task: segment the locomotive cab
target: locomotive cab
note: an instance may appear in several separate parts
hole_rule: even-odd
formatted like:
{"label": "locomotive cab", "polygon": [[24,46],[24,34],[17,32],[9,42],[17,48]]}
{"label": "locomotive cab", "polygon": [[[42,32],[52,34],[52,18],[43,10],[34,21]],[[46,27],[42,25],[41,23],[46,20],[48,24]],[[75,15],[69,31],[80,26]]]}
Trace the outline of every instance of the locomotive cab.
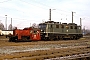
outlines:
{"label": "locomotive cab", "polygon": [[45,24],[39,24],[39,27],[41,31],[41,33],[46,31],[46,29],[47,25]]}
{"label": "locomotive cab", "polygon": [[30,34],[31,36],[30,37],[32,41],[41,40],[40,34],[40,30],[36,28],[32,29],[34,30],[31,30]]}

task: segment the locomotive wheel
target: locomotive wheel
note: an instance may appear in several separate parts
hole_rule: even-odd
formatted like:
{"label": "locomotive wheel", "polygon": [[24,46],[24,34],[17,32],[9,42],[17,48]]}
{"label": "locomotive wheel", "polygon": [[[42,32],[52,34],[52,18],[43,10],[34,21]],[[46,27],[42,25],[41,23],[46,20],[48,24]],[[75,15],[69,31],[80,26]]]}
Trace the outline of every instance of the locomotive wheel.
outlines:
{"label": "locomotive wheel", "polygon": [[70,40],[73,40],[74,38],[74,36],[72,36],[71,35]]}
{"label": "locomotive wheel", "polygon": [[72,40],[72,37],[70,37],[70,40]]}
{"label": "locomotive wheel", "polygon": [[60,40],[61,39],[59,35],[58,39]]}
{"label": "locomotive wheel", "polygon": [[45,39],[45,41],[49,41],[49,37],[45,37],[44,41]]}
{"label": "locomotive wheel", "polygon": [[75,40],[77,40],[77,36],[76,35]]}
{"label": "locomotive wheel", "polygon": [[50,38],[50,41],[54,41],[54,38]]}
{"label": "locomotive wheel", "polygon": [[12,37],[10,37],[9,40],[9,42],[12,42]]}
{"label": "locomotive wheel", "polygon": [[61,37],[59,35],[59,40],[61,40]]}
{"label": "locomotive wheel", "polygon": [[61,40],[63,40],[64,39],[62,35]]}
{"label": "locomotive wheel", "polygon": [[79,39],[79,36],[77,36],[77,39]]}
{"label": "locomotive wheel", "polygon": [[54,41],[56,39],[54,37],[50,37],[49,40],[50,41]]}
{"label": "locomotive wheel", "polygon": [[52,37],[51,40],[52,41],[56,41],[56,37]]}
{"label": "locomotive wheel", "polygon": [[56,39],[56,41],[60,40],[59,36],[57,36]]}
{"label": "locomotive wheel", "polygon": [[72,39],[73,40],[76,38],[73,36]]}
{"label": "locomotive wheel", "polygon": [[16,42],[15,37],[10,37],[9,40],[9,42]]}
{"label": "locomotive wheel", "polygon": [[12,42],[15,42],[15,40],[13,36],[12,38]]}

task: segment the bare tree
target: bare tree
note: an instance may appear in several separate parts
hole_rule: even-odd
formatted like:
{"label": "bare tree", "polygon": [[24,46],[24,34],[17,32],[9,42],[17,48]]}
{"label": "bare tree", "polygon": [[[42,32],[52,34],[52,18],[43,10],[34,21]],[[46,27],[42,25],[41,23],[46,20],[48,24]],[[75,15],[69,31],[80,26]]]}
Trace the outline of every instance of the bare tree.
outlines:
{"label": "bare tree", "polygon": [[33,22],[32,27],[36,28],[36,23],[34,23]]}
{"label": "bare tree", "polygon": [[39,27],[39,25],[35,23],[34,24],[33,22],[32,27],[37,28]]}
{"label": "bare tree", "polygon": [[0,23],[0,30],[4,30],[5,29],[3,23]]}
{"label": "bare tree", "polygon": [[16,26],[12,26],[12,25],[11,23],[8,27],[8,30],[13,30],[18,28]]}
{"label": "bare tree", "polygon": [[12,25],[11,23],[8,27],[8,30],[12,30]]}
{"label": "bare tree", "polygon": [[18,28],[14,26],[13,25],[12,30],[16,29]]}
{"label": "bare tree", "polygon": [[36,28],[39,28],[39,24],[38,25],[37,23]]}

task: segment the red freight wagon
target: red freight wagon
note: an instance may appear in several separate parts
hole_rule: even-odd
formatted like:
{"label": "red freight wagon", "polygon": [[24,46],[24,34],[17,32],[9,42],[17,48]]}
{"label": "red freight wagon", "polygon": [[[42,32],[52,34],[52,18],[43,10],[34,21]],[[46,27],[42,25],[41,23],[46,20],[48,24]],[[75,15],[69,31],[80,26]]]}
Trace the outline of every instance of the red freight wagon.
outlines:
{"label": "red freight wagon", "polygon": [[13,30],[13,35],[9,35],[9,40],[10,42],[21,41],[36,41],[41,40],[40,34],[40,30],[38,28],[34,28],[30,27],[31,28],[24,28],[23,30],[17,29]]}

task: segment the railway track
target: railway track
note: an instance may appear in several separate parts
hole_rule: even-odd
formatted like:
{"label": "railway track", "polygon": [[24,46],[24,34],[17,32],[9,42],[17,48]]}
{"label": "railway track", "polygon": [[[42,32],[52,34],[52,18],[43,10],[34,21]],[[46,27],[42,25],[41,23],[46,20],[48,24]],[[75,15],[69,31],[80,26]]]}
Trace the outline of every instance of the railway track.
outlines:
{"label": "railway track", "polygon": [[[5,59],[6,60],[6,59],[9,59],[9,60],[15,60],[16,59],[16,60],[46,60],[49,59],[50,60],[50,58],[56,59],[55,58],[60,57],[60,60],[62,56],[64,59],[66,59],[65,57],[67,56],[68,57],[68,56],[71,56],[72,57],[72,56],[76,56],[76,55],[80,57],[81,53],[83,57],[85,55],[86,56],[85,54],[88,54],[87,56],[90,56],[90,47],[87,47],[87,46],[80,46],[80,47],[75,47],[75,48],[62,48],[62,49],[58,48],[55,49],[54,47],[53,49],[48,49],[48,50],[35,50],[35,51],[28,51],[28,52],[18,52],[18,53],[13,53],[13,54],[6,54],[6,55],[2,55],[0,56],[1,57],[0,60],[2,59]],[[69,58],[71,58],[69,57]],[[83,54],[84,54],[84,55]]]}
{"label": "railway track", "polygon": [[78,54],[75,55],[62,57],[53,58],[49,59],[44,59],[47,60],[90,60],[90,53],[86,53],[84,54],[80,54],[76,55]]}
{"label": "railway track", "polygon": [[90,58],[90,40],[73,40],[59,41],[45,41],[31,42],[17,42],[19,43],[4,41],[6,40],[2,40],[0,43],[0,60],[60,60],[58,59],[63,60],[75,60],[83,58],[88,59],[90,59],[89,56]]}

